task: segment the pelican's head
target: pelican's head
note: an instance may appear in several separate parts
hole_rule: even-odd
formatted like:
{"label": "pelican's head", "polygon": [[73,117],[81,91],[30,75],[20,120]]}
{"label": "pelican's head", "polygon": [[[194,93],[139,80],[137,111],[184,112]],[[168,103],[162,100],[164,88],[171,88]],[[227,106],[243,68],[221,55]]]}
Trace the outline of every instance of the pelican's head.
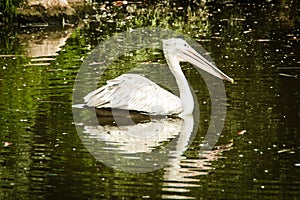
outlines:
{"label": "pelican's head", "polygon": [[233,83],[233,79],[228,76],[219,69],[190,46],[187,42],[180,38],[173,38],[169,39],[163,40],[163,47],[164,53],[167,58],[177,59],[178,62],[182,61],[191,63],[192,64],[196,67],[205,71],[209,73],[218,78],[229,81]]}

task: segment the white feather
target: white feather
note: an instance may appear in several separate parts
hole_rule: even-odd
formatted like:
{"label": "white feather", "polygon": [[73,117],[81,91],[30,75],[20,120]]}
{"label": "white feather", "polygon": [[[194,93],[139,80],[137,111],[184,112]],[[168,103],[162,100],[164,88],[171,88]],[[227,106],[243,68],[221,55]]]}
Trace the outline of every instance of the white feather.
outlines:
{"label": "white feather", "polygon": [[84,100],[88,107],[105,108],[114,108],[130,110],[134,110],[150,114],[167,115],[177,114],[182,112],[182,106],[180,98],[169,92],[163,89],[155,83],[148,79],[140,75],[134,74],[124,74],[116,78],[108,81],[107,80],[107,85],[93,91],[84,97]]}

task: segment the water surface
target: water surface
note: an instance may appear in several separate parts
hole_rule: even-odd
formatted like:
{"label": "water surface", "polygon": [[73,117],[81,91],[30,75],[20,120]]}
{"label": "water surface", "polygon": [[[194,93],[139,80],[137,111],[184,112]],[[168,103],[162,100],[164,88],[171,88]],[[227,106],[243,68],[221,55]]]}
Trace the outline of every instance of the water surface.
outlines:
{"label": "water surface", "polygon": [[[109,4],[97,4],[98,14],[92,16],[79,26],[68,29],[40,27],[24,28],[14,31],[1,27],[0,54],[0,130],[1,134],[0,155],[0,199],[115,199],[119,198],[158,199],[300,199],[299,119],[300,115],[300,94],[299,87],[300,59],[300,41],[299,5],[292,1],[268,1],[261,3],[245,3],[214,1],[205,4],[168,3],[155,5],[139,3],[116,6]],[[136,28],[149,26],[170,29],[186,34],[198,41],[210,54],[217,66],[235,80],[235,84],[225,83],[227,98],[227,112],[223,131],[214,149],[206,152],[199,151],[210,122],[210,104],[209,93],[199,73],[190,64],[183,64],[183,70],[196,95],[201,113],[195,137],[190,146],[181,154],[173,159],[170,165],[156,171],[147,173],[128,173],[111,168],[96,159],[83,144],[76,130],[72,114],[72,103],[73,85],[80,66],[91,50],[101,42],[117,33]],[[124,73],[138,65],[150,63],[164,64],[162,52],[154,49],[137,51],[119,58],[104,74],[99,84]],[[164,77],[154,71],[153,76]],[[171,79],[161,79],[166,82]]]}

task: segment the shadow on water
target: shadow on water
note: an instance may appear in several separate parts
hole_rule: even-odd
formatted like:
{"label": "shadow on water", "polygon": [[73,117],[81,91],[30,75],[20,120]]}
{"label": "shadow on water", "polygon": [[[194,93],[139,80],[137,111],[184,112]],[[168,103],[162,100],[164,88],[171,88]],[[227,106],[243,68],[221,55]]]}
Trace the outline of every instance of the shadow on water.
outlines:
{"label": "shadow on water", "polygon": [[[0,146],[0,199],[108,199],[119,198],[182,199],[186,198],[203,199],[261,199],[287,198],[296,199],[300,197],[299,161],[299,131],[300,95],[299,86],[300,60],[299,4],[295,1],[236,2],[230,1],[213,1],[198,3],[188,2],[174,3],[130,3],[123,5],[114,5],[110,3],[94,4],[98,9],[98,13],[78,27],[62,30],[48,30],[43,27],[33,29],[25,28],[15,31],[6,30],[1,26],[0,55]],[[164,123],[173,131],[154,141],[149,141],[150,146],[136,145],[140,152],[153,152],[157,141],[164,148],[171,139],[175,141],[170,148],[177,149],[166,160],[167,166],[154,172],[144,173],[128,173],[111,168],[96,159],[83,144],[81,138],[76,132],[71,106],[74,81],[83,59],[102,41],[119,32],[146,26],[167,28],[188,34],[208,50],[216,65],[223,71],[234,78],[235,84],[225,83],[227,95],[227,113],[224,127],[217,144],[212,151],[200,152],[201,146],[210,122],[211,102],[208,91],[198,72],[187,64],[183,64],[183,70],[197,97],[200,111],[199,127],[194,127],[195,137],[187,149],[185,143],[188,139],[188,134],[179,134],[178,127],[182,121],[175,118],[147,119],[138,124],[145,126]],[[101,159],[101,148],[93,146],[98,143],[103,146],[103,139],[118,149],[121,156],[116,156],[121,164],[127,162],[122,156],[137,157],[129,152],[130,142],[122,135],[122,142],[114,137],[123,133],[115,127],[104,123],[98,125],[82,124],[89,147],[99,148],[99,155]],[[160,51],[142,50],[120,57],[104,74],[99,84],[128,71],[136,65],[147,62],[163,64],[163,57]],[[162,82],[167,80],[164,75],[158,74]],[[114,134],[102,134],[107,130]],[[155,77],[155,69],[151,71]],[[93,143],[89,137],[93,137]]]}

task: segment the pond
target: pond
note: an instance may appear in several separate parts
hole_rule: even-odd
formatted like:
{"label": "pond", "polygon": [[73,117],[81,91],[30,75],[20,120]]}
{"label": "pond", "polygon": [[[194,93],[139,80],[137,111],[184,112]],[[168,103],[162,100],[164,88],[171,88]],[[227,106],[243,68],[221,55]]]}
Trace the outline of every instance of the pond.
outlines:
{"label": "pond", "polygon": [[[50,27],[45,24],[22,25],[16,30],[1,26],[0,55],[0,187],[0,199],[300,199],[300,77],[300,6],[294,1],[265,1],[258,3],[247,1],[212,1],[196,3],[189,1],[184,2],[168,1],[146,3],[142,2],[95,3],[97,13],[90,16],[77,25]],[[90,124],[84,127],[88,110],[83,111],[84,122],[80,124],[73,118],[74,84],[78,83],[78,73],[95,48],[119,33],[132,32],[140,28],[158,28],[177,32],[195,40],[205,49],[218,68],[234,79],[234,83],[222,81],[226,96],[224,105],[217,104],[221,109],[226,105],[226,116],[220,119],[223,125],[215,145],[211,149],[203,150],[203,142],[210,127],[210,122],[215,120],[212,113],[214,102],[205,81],[205,75],[193,68],[192,64],[182,63],[182,69],[192,89],[196,103],[193,122],[188,129],[190,134],[185,135],[180,120],[175,118],[150,119],[157,124],[170,125],[172,131],[166,136],[153,141],[150,148],[134,142],[120,145],[117,141],[110,140],[106,136],[99,139]],[[103,73],[97,85],[102,85],[108,80],[125,73],[137,73],[153,78],[164,87],[178,93],[169,71],[163,70],[166,65],[162,50],[158,48],[142,48],[127,52],[115,59]],[[173,141],[177,143],[170,148],[171,156],[166,158],[166,163],[154,170],[134,172],[130,171],[132,163],[143,158],[131,153],[137,151],[149,155],[155,145],[161,151]],[[114,167],[100,160],[111,155],[115,160]],[[103,141],[110,143],[97,154],[93,153]],[[117,149],[130,160],[109,153]],[[111,131],[114,126],[105,124]],[[88,85],[88,79],[81,84]],[[117,163],[121,163],[123,168],[118,167]],[[147,126],[147,121],[140,124]]]}

